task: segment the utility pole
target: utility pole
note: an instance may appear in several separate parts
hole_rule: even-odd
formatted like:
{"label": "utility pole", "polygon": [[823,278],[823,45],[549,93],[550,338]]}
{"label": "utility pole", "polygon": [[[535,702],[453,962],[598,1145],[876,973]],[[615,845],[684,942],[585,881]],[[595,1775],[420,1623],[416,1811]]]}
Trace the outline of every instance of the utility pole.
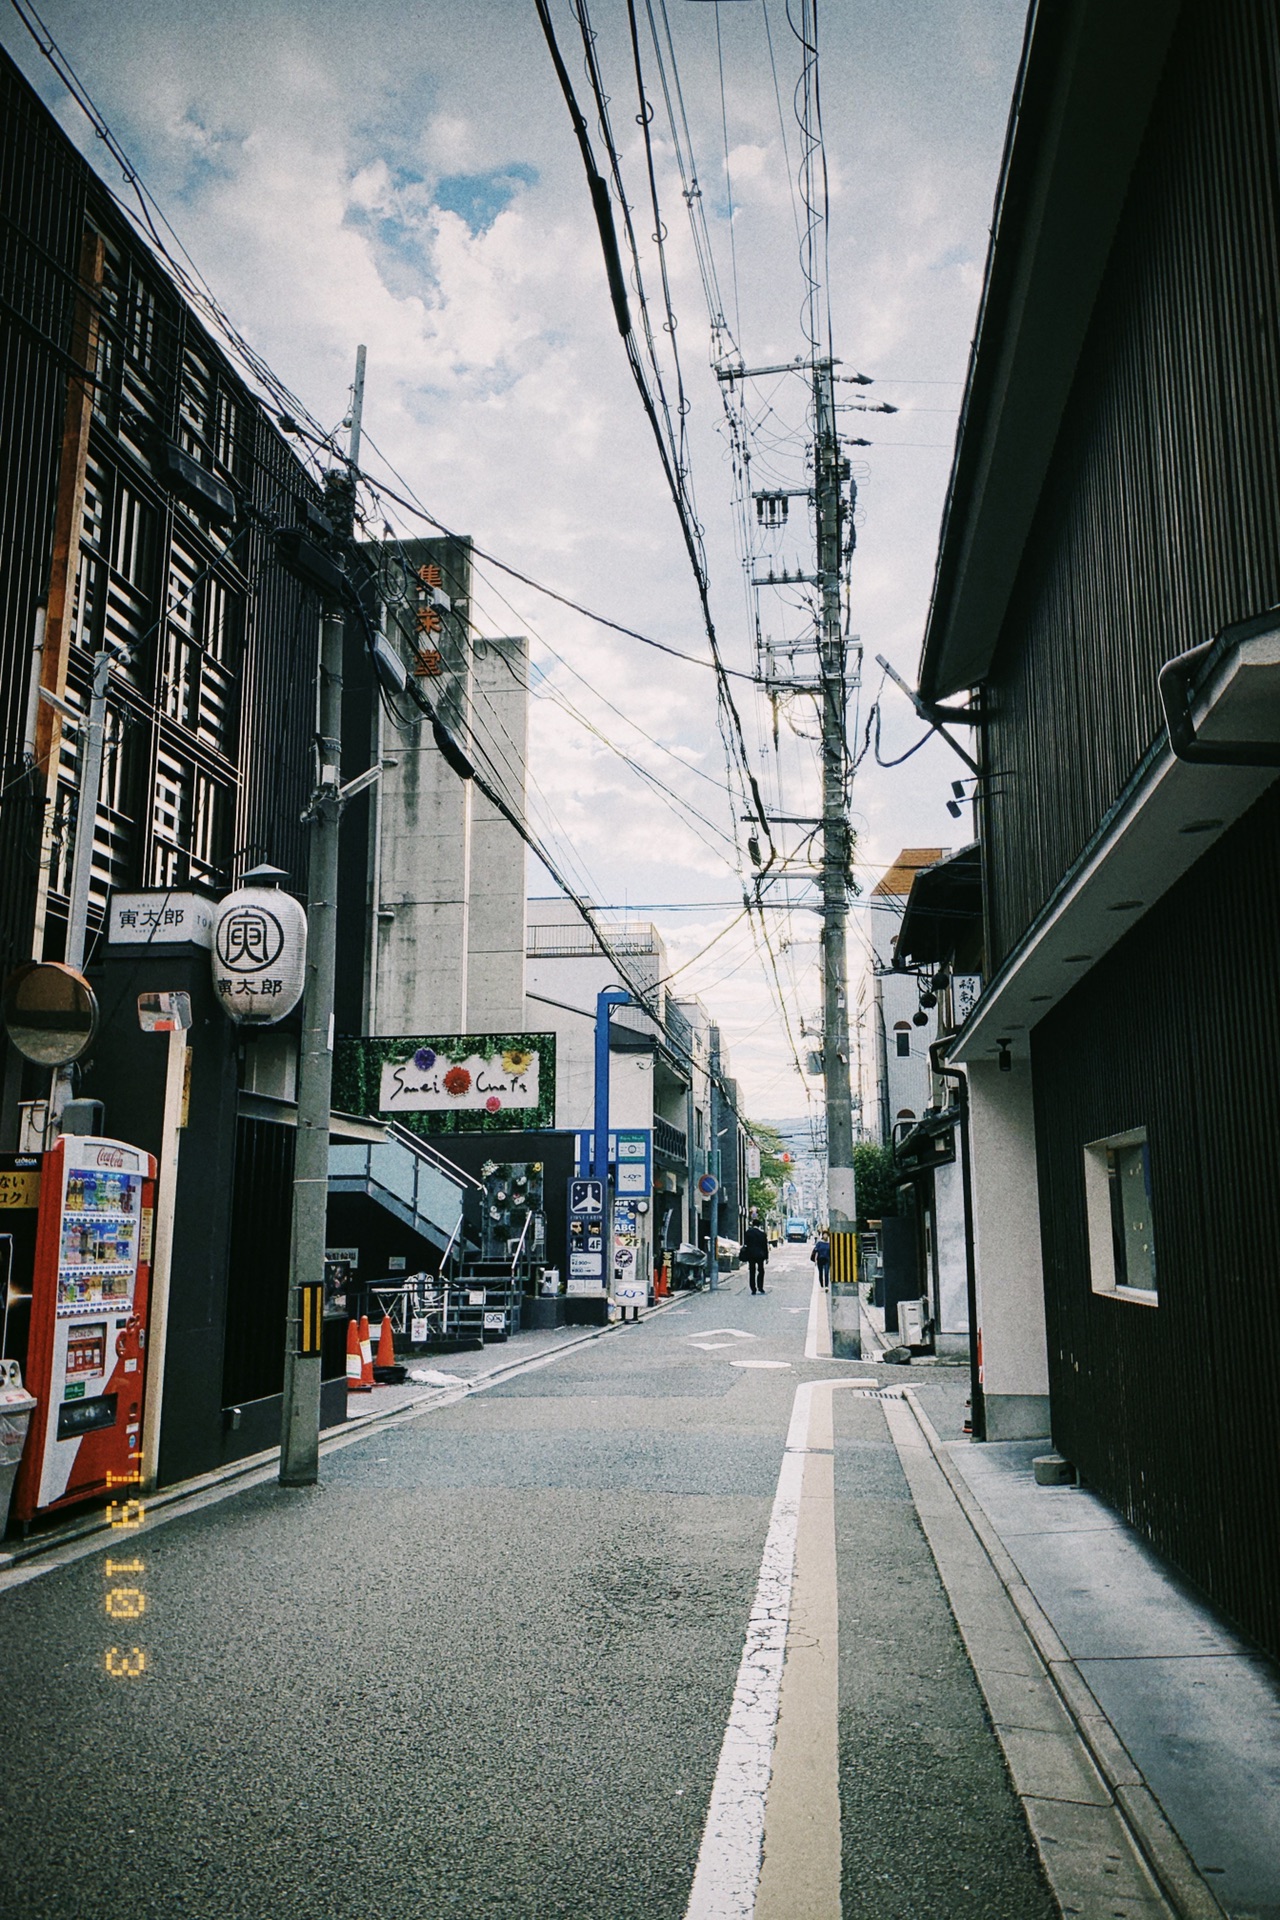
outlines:
{"label": "utility pole", "polygon": [[710,1199],[709,1246],[709,1291],[717,1291],[719,1286],[718,1242],[720,1221],[720,1167],[719,1134],[720,1113],[719,1092],[720,1059],[719,1028],[712,1026],[710,1038],[709,1141],[708,1170],[716,1183]]}
{"label": "utility pole", "polygon": [[[850,835],[846,804],[846,642],[842,627],[840,586],[844,544],[841,488],[846,475],[837,430],[830,359],[814,361],[814,487],[817,575],[820,597],[820,652],[822,688],[823,840],[821,883],[823,906],[822,948],[824,994],[823,1055],[827,1125],[828,1219],[833,1284],[857,1284],[856,1211],[848,1028],[846,938],[850,853]],[[844,1358],[861,1356],[860,1325],[855,1294],[841,1346]]]}
{"label": "utility pole", "polygon": [[[340,599],[329,597],[323,607],[320,639],[317,786],[309,809],[308,922],[303,1031],[298,1071],[296,1144],[279,1482],[288,1487],[315,1485],[318,1476],[321,1356],[315,1316],[305,1312],[304,1290],[323,1282],[327,1207],[336,943],[336,912],[341,794],[341,710],[345,611]],[[359,346],[352,397],[346,483],[331,489],[340,538],[349,542],[354,526],[355,470],[359,460],[366,349]]]}

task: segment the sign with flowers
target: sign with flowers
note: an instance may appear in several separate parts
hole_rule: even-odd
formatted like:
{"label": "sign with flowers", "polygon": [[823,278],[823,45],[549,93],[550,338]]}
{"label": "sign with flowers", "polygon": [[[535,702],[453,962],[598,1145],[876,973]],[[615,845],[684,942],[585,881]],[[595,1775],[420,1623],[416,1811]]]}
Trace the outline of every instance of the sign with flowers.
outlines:
{"label": "sign with flowers", "polygon": [[548,1034],[471,1035],[384,1037],[340,1041],[335,1053],[334,1102],[342,1110],[379,1117],[393,1117],[416,1132],[429,1133],[545,1128],[554,1126],[555,1036]]}

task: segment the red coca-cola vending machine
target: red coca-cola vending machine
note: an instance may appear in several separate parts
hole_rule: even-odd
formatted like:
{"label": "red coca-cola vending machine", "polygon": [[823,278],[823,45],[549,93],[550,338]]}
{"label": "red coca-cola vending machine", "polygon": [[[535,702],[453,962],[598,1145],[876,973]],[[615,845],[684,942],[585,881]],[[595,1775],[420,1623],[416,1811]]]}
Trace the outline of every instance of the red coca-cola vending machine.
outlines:
{"label": "red coca-cola vending machine", "polygon": [[140,1470],[156,1161],[144,1150],[112,1139],[63,1135],[44,1157],[25,1382],[37,1400],[13,1496],[11,1517],[25,1523],[40,1512],[88,1499],[112,1486],[127,1485]]}

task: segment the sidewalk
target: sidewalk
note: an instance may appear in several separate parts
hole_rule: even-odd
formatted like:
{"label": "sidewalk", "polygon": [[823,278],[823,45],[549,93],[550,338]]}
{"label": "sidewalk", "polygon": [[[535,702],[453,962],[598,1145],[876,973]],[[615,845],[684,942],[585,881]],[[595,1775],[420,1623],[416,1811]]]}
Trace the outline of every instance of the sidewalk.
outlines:
{"label": "sidewalk", "polygon": [[[1038,1654],[1175,1913],[1199,1920],[1280,1920],[1280,1676],[1272,1663],[1236,1635],[1098,1496],[1079,1486],[1043,1487],[1034,1482],[1033,1459],[1053,1450],[1049,1440],[978,1444],[962,1434],[967,1386],[917,1365],[891,1371],[909,1392],[929,1444],[1030,1634]],[[876,1365],[884,1346],[883,1316],[864,1308],[864,1357]]]}
{"label": "sidewalk", "polygon": [[1050,1631],[1033,1636],[1078,1721],[1091,1721],[1114,1791],[1143,1842],[1163,1846],[1170,1868],[1180,1864],[1159,1832],[1161,1814],[1195,1868],[1183,1864],[1177,1910],[1200,1916],[1224,1912],[1236,1920],[1276,1920],[1280,1913],[1280,1678],[1272,1664],[1239,1639],[1097,1496],[1080,1487],[1039,1487],[1032,1476],[1032,1458],[1051,1449],[1046,1441],[979,1444],[953,1439],[944,1448]]}

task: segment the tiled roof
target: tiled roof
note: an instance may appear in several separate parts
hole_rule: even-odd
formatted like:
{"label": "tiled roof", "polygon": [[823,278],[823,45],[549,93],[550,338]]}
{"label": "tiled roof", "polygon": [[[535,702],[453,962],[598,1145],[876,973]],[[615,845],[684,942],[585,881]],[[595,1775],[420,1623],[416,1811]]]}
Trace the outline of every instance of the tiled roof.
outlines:
{"label": "tiled roof", "polygon": [[929,867],[944,857],[949,850],[941,847],[927,848],[906,848],[901,851],[896,860],[872,889],[872,895],[892,895],[905,897],[909,894],[915,874],[919,869]]}

